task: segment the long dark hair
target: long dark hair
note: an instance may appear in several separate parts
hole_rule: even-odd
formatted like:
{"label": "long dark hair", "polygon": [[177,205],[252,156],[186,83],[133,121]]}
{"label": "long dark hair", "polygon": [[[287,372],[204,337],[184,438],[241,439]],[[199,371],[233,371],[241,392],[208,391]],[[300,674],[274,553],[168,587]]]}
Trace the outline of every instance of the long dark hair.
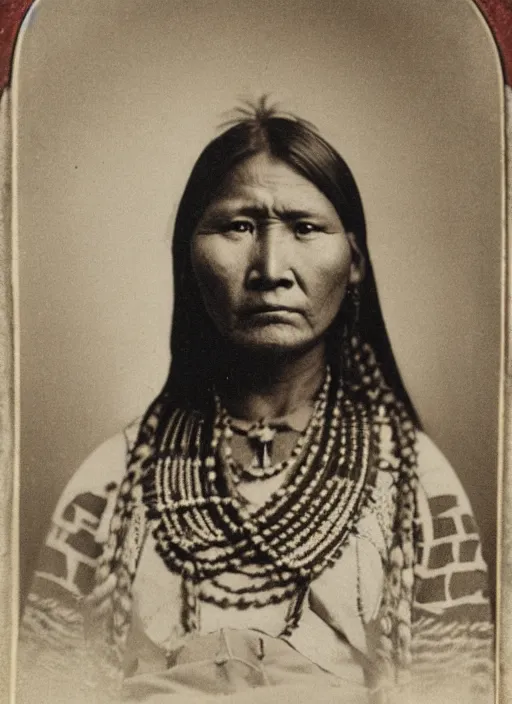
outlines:
{"label": "long dark hair", "polygon": [[[196,162],[187,183],[177,211],[172,249],[174,277],[174,312],[171,336],[171,368],[163,391],[173,404],[200,411],[209,404],[214,380],[213,371],[222,368],[220,336],[203,305],[191,263],[191,239],[200,219],[221,185],[233,169],[252,156],[265,153],[283,162],[315,185],[333,204],[346,231],[353,233],[359,250],[365,261],[365,278],[358,288],[360,297],[358,326],[361,339],[371,345],[380,364],[385,380],[405,407],[411,419],[419,427],[419,419],[404,385],[393,354],[380,306],[374,274],[367,246],[366,225],[360,194],[354,178],[347,164],[332,146],[322,138],[311,124],[292,116],[279,114],[262,99],[258,105],[247,111],[227,129],[207,145]],[[341,353],[338,346],[347,315],[345,300],[331,328],[328,345],[328,353],[334,363]]]}

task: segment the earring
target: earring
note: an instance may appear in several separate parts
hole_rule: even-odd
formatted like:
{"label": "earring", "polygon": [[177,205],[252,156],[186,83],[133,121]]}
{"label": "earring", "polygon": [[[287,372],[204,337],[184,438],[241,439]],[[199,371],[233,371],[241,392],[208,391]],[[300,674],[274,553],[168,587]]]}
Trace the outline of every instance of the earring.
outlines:
{"label": "earring", "polygon": [[351,285],[347,289],[346,293],[348,306],[346,326],[348,335],[350,338],[356,336],[359,328],[360,310],[361,300],[359,287],[355,285]]}
{"label": "earring", "polygon": [[355,285],[349,285],[346,290],[345,298],[343,308],[343,323],[342,330],[341,351],[342,365],[343,373],[349,383],[359,387],[361,378],[360,365],[361,353],[360,349],[361,345],[359,325],[360,309],[360,293],[359,288]]}

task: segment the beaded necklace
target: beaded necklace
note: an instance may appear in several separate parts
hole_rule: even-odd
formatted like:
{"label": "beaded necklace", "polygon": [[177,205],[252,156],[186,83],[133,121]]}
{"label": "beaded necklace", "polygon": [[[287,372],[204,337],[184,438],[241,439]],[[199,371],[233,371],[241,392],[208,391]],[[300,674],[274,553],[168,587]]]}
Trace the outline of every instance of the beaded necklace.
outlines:
{"label": "beaded necklace", "polygon": [[[231,458],[221,451],[222,439],[229,425],[225,414],[217,412],[206,457],[200,456],[202,424],[184,431],[190,420],[185,412],[176,411],[171,418],[153,472],[149,472],[144,481],[144,500],[151,516],[158,516],[154,533],[158,552],[170,570],[182,574],[185,595],[184,626],[187,631],[198,627],[199,599],[212,601],[222,607],[255,608],[292,598],[283,632],[288,632],[298,623],[304,595],[310,582],[337,560],[359,514],[370,487],[372,440],[368,409],[345,391],[342,381],[333,389],[331,375],[327,371],[325,383],[317,399],[310,422],[286,465],[289,472],[281,487],[256,511],[250,512],[236,495],[229,493],[224,473]],[[233,587],[226,583],[225,576],[239,575],[246,586]],[[202,582],[209,582],[209,588],[201,587]],[[190,447],[192,438],[195,452]],[[332,419],[328,427],[326,418]]]}

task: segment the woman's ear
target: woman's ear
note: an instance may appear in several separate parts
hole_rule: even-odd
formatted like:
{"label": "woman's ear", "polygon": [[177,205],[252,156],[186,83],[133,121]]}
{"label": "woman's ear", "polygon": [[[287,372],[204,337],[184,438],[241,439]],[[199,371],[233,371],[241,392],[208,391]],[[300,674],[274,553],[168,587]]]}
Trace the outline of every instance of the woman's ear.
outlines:
{"label": "woman's ear", "polygon": [[350,267],[349,280],[349,284],[358,284],[362,282],[365,276],[366,266],[366,261],[357,243],[355,235],[350,232],[346,233],[351,248],[352,256],[352,262]]}

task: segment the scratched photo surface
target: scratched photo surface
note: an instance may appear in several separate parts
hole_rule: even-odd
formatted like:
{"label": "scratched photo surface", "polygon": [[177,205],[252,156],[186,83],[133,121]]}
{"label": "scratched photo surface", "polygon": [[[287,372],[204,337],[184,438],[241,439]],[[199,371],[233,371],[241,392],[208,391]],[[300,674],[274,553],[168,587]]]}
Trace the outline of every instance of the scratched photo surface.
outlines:
{"label": "scratched photo surface", "polygon": [[82,472],[79,491],[61,505],[60,519],[50,527],[52,513],[68,481],[96,448],[142,416],[168,377],[174,289],[171,244],[177,210],[190,172],[203,148],[221,132],[237,107],[268,94],[270,103],[313,124],[349,165],[358,186],[364,210],[368,243],[384,319],[401,376],[425,431],[460,479],[469,503],[462,511],[441,479],[431,506],[429,574],[432,603],[478,601],[482,557],[487,565],[491,610],[495,603],[497,485],[500,363],[500,281],[503,200],[503,79],[493,38],[472,1],[448,0],[439,14],[433,2],[340,2],[292,0],[285,2],[207,2],[116,0],[65,4],[59,0],[43,0],[32,9],[21,37],[13,83],[15,178],[14,188],[19,260],[21,405],[20,509],[20,589],[22,609],[36,579],[78,591],[89,582],[99,556],[94,534],[112,497],[91,490]]}

